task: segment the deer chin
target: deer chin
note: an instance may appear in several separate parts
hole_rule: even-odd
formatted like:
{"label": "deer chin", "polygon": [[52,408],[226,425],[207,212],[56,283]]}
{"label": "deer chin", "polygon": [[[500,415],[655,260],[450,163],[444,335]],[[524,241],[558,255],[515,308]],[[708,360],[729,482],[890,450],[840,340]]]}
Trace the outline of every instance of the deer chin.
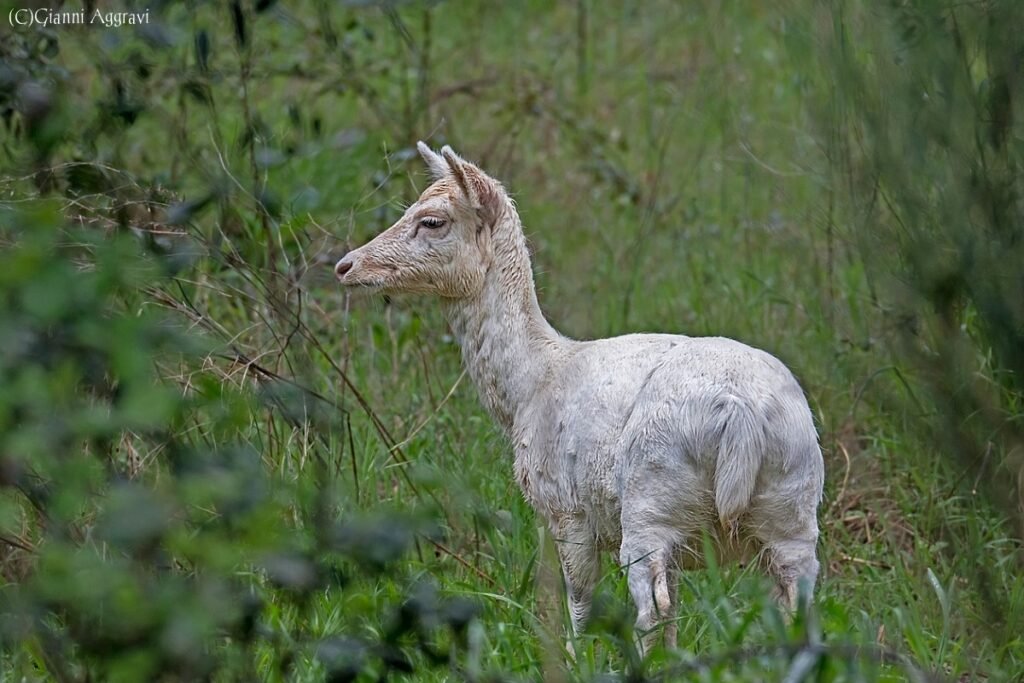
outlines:
{"label": "deer chin", "polygon": [[350,290],[368,294],[384,293],[388,293],[389,289],[382,283],[376,282],[355,282],[351,283],[341,283],[344,288]]}
{"label": "deer chin", "polygon": [[379,275],[371,275],[360,277],[351,277],[351,272],[345,276],[339,279],[339,284],[344,288],[372,293],[377,292],[386,292],[393,287],[386,276]]}
{"label": "deer chin", "polygon": [[368,294],[385,294],[389,295],[406,294],[433,294],[433,289],[426,285],[419,286],[399,280],[395,271],[382,274],[370,274],[357,278],[350,279],[347,277],[340,280],[340,284],[346,288]]}

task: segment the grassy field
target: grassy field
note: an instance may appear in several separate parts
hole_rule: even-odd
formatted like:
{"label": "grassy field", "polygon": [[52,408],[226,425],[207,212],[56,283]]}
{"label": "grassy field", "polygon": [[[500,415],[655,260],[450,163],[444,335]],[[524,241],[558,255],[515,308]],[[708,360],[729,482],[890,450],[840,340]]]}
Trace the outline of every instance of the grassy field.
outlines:
{"label": "grassy field", "polygon": [[[852,654],[857,647],[881,646],[948,680],[1019,681],[1024,674],[1024,594],[1018,546],[1002,518],[927,437],[934,414],[914,403],[915,378],[890,349],[895,324],[880,301],[855,236],[856,216],[845,203],[815,106],[827,101],[828,65],[799,57],[791,42],[817,20],[798,7],[742,3],[578,2],[450,2],[401,5],[286,3],[250,18],[247,50],[235,48],[228,11],[210,6],[167,11],[179,41],[152,59],[158,76],[196,70],[195,31],[208,30],[208,70],[200,70],[217,103],[211,107],[153,79],[132,94],[155,103],[129,128],[100,131],[64,158],[92,158],[168,187],[168,197],[196,199],[216,185],[240,207],[196,212],[189,229],[206,240],[223,237],[239,267],[201,261],[154,300],[188,316],[216,350],[236,349],[273,372],[313,389],[348,412],[318,443],[282,418],[256,414],[238,430],[259,450],[265,468],[311,497],[320,463],[331,472],[333,509],[340,515],[387,510],[424,515],[443,528],[443,541],[420,541],[391,577],[318,590],[301,611],[287,600],[271,602],[263,616],[267,630],[287,634],[301,624],[311,639],[380,628],[369,617],[397,601],[411,581],[430,579],[447,595],[468,597],[481,607],[466,644],[467,672],[502,671],[527,680],[585,679],[626,666],[614,639],[601,632],[581,637],[571,671],[560,654],[566,621],[551,541],[513,482],[510,447],[481,408],[438,308],[431,300],[351,296],[333,283],[333,261],[389,225],[428,183],[413,143],[449,144],[501,180],[516,199],[530,241],[542,309],[559,331],[579,339],[646,331],[731,336],[780,356],[801,380],[817,419],[827,467],[819,552],[824,572],[811,615],[786,625],[763,597],[762,578],[734,567],[685,574],[682,585],[679,651],[655,653],[653,666],[677,666],[697,680],[905,680],[909,668]],[[98,46],[121,58],[135,49],[126,32],[65,31],[57,60],[74,76],[69,98],[97,98],[108,82],[88,49]],[[324,671],[309,653],[285,676],[273,643],[263,643],[257,659],[260,679],[322,680]],[[246,392],[260,379],[251,367],[212,356],[204,372]],[[609,624],[629,605],[623,578],[609,557],[601,585]],[[3,655],[4,679],[35,680],[39,658],[28,648]],[[809,638],[835,646],[833,658],[804,662],[780,646]],[[274,194],[274,216],[250,208],[254,185]],[[985,591],[1006,607],[1013,621],[992,627]],[[414,678],[447,681],[450,670]],[[979,565],[996,584],[976,582]]]}

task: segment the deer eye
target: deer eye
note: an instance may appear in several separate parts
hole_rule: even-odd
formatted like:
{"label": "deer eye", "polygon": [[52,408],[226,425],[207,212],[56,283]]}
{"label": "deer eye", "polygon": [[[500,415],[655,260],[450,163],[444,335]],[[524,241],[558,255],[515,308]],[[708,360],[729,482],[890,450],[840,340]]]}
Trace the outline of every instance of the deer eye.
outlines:
{"label": "deer eye", "polygon": [[419,226],[428,229],[437,229],[444,226],[446,221],[444,219],[434,216],[426,216],[419,221]]}

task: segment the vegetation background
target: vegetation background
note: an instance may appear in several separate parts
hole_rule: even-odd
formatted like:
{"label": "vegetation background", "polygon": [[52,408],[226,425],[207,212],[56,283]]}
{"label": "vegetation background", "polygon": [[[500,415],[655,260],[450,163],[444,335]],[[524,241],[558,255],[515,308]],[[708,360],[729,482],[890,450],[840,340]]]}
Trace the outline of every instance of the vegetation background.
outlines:
{"label": "vegetation background", "polygon": [[[1024,205],[1022,201],[1024,6],[1014,0],[778,3],[569,2],[230,0],[151,3],[143,26],[3,26],[0,30],[0,595],[0,679],[7,680],[687,680],[1024,680],[1024,421]],[[450,144],[503,181],[517,199],[532,248],[542,307],[560,331],[582,339],[645,330],[734,337],[778,354],[800,377],[817,417],[828,470],[820,549],[825,571],[815,601],[787,623],[766,600],[758,576],[729,566],[683,576],[679,649],[636,658],[623,579],[609,560],[596,622],[566,666],[560,587],[551,542],[513,483],[508,445],[480,409],[439,311],[428,300],[349,297],[332,282],[336,257],[389,225],[428,182],[413,149],[417,139]],[[86,11],[138,11],[131,3],[89,1]],[[1,15],[32,5],[0,1]]]}

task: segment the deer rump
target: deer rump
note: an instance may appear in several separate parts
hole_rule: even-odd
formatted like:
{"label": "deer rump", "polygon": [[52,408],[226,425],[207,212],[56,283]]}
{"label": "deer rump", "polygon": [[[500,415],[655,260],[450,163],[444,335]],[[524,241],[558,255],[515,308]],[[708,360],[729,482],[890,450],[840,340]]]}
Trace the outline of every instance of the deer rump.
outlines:
{"label": "deer rump", "polygon": [[[541,396],[515,420],[516,473],[526,498],[551,521],[569,514],[586,517],[598,548],[616,550],[622,541],[623,519],[644,520],[650,526],[665,530],[680,565],[700,566],[703,534],[714,540],[722,560],[747,560],[762,547],[755,530],[761,514],[779,513],[794,504],[813,511],[820,497],[823,474],[813,419],[797,381],[783,364],[769,354],[726,338],[694,338],[671,335],[631,335],[583,343],[577,353],[552,377]],[[806,515],[793,515],[794,527],[807,527]]]}

